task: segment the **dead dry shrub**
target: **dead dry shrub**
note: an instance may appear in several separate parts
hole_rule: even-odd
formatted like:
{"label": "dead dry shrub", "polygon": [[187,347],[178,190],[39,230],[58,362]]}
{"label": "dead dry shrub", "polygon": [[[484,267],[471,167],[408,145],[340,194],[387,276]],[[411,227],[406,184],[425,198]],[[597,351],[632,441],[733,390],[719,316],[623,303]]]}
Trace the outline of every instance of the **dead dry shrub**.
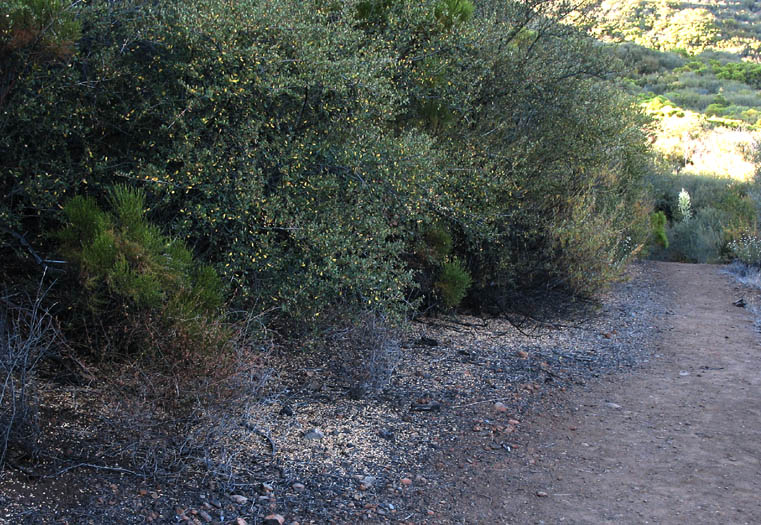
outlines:
{"label": "dead dry shrub", "polygon": [[348,382],[350,398],[360,399],[369,394],[376,394],[387,385],[397,365],[400,355],[400,344],[397,336],[398,332],[385,317],[376,312],[365,312],[352,323],[342,329],[334,331],[328,342],[334,349],[334,355],[340,372]]}
{"label": "dead dry shrub", "polygon": [[44,275],[34,295],[18,293],[5,293],[0,299],[0,456],[0,470],[4,466],[7,452],[10,446],[20,447],[24,453],[33,455],[40,432],[38,417],[37,378],[37,369],[42,360],[63,342],[58,325],[44,302],[49,288],[44,285]]}
{"label": "dead dry shrub", "polygon": [[225,464],[233,454],[227,451],[231,444],[226,440],[248,404],[256,401],[273,373],[269,365],[269,356],[274,344],[266,338],[261,327],[254,329],[255,318],[235,323],[209,322],[198,333],[153,333],[152,351],[112,366],[104,375],[102,399],[108,400],[102,407],[97,425],[112,437],[112,449],[99,455],[130,464],[132,470],[145,477],[166,481],[190,470],[195,474],[216,478],[221,471],[228,474],[235,469]]}

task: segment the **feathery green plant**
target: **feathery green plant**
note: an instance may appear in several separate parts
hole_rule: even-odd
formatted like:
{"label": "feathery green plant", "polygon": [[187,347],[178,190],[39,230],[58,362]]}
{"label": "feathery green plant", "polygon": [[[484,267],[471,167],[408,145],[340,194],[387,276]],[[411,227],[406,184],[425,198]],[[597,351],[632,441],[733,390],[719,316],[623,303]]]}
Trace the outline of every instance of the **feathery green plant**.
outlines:
{"label": "feathery green plant", "polygon": [[458,259],[442,264],[441,272],[436,283],[436,288],[440,296],[445,307],[450,309],[458,306],[464,298],[472,283],[472,279],[470,275]]}
{"label": "feathery green plant", "polygon": [[145,216],[145,195],[143,191],[125,186],[114,186],[109,193],[110,214],[101,210],[93,198],[76,196],[63,207],[67,225],[58,235],[63,250],[77,265],[86,290],[91,295],[89,303],[92,308],[115,302],[126,302],[139,310],[165,308],[166,315],[175,318],[189,318],[214,314],[222,304],[221,283],[216,273],[212,268],[194,263],[192,255],[185,245],[164,235],[157,226],[150,223]]}

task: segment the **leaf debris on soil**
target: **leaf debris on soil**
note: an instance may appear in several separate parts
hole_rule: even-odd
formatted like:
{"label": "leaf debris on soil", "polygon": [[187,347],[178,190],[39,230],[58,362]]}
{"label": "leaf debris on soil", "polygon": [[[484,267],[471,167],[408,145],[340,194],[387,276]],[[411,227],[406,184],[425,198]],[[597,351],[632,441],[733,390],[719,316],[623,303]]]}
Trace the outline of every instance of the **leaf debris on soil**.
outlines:
{"label": "leaf debris on soil", "polygon": [[[42,392],[44,456],[34,462],[22,458],[5,470],[0,478],[0,522],[13,523],[205,523],[208,516],[215,523],[243,520],[255,524],[274,514],[284,516],[285,523],[442,522],[446,517],[429,515],[421,506],[429,487],[446,483],[441,468],[465,435],[483,440],[483,454],[510,455],[518,448],[510,436],[519,431],[522,415],[549,393],[583,383],[602,374],[630,369],[650,360],[657,332],[655,318],[667,314],[667,299],[659,295],[647,262],[632,265],[628,281],[617,284],[600,299],[600,309],[579,327],[535,326],[530,338],[503,320],[460,317],[454,322],[415,323],[402,346],[401,360],[388,386],[376,396],[352,400],[345,377],[331,369],[329,352],[273,355],[270,365],[278,374],[254,402],[232,406],[224,418],[228,423],[214,450],[183,449],[183,436],[176,436],[176,449],[162,452],[198,458],[195,462],[176,461],[178,470],[169,477],[151,476],[149,457],[142,464],[129,452],[137,447],[108,425],[115,410],[123,410],[92,387],[51,385]],[[31,477],[27,470],[58,475]],[[321,437],[307,440],[306,435],[318,429]],[[206,465],[225,465],[225,470],[202,468]],[[89,464],[106,468],[76,468],[78,464]]]}

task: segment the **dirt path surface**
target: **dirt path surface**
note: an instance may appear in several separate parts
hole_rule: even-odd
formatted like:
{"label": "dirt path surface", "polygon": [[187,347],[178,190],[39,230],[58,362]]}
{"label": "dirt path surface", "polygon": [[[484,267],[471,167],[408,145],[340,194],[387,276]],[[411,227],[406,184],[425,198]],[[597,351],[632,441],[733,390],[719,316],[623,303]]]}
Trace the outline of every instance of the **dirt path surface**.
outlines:
{"label": "dirt path surface", "polygon": [[594,524],[650,523],[761,524],[761,348],[751,312],[732,304],[745,292],[715,265],[653,264],[653,279],[661,281],[673,298],[673,310],[659,323],[664,330],[653,360],[642,369],[626,374],[614,374],[548,400],[521,423],[523,428],[506,459],[485,466],[468,458],[476,454],[476,445],[462,447],[452,475],[461,480],[456,495],[450,486],[436,496],[436,513],[442,523],[565,523]]}

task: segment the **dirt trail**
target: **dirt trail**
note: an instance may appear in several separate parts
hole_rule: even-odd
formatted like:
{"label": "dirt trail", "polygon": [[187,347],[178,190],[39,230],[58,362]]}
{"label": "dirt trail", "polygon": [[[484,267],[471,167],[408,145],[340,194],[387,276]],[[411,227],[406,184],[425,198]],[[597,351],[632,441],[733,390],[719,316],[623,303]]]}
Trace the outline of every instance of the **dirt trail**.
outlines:
{"label": "dirt trail", "polygon": [[[256,468],[233,489],[249,498],[244,505],[204,477],[206,471],[191,467],[167,485],[109,469],[114,441],[89,417],[111,400],[97,390],[48,388],[44,407],[60,419],[51,421],[43,451],[57,462],[28,467],[62,473],[37,479],[14,467],[0,481],[0,523],[172,523],[208,517],[215,523],[261,523],[275,509],[293,523],[505,524],[761,524],[761,339],[749,310],[732,305],[741,295],[759,305],[761,292],[744,290],[717,266],[647,263],[632,266],[631,281],[612,288],[597,316],[577,325],[547,329],[532,338],[516,336],[508,325],[467,322],[452,327],[423,325],[421,333],[443,343],[435,346],[410,344],[386,400],[350,400],[330,378],[303,372],[315,370],[287,355],[290,368],[276,367],[288,379],[272,390],[289,393],[279,403],[252,403],[250,420],[270,425],[269,442],[253,432],[229,434],[242,463]],[[324,435],[320,440],[305,439],[304,430],[319,426]],[[414,410],[415,403],[426,405],[434,400],[438,409]],[[363,488],[354,474],[376,478]],[[59,450],[64,443],[86,452]],[[492,397],[507,401],[498,410]],[[247,430],[247,424],[225,427]]]}
{"label": "dirt trail", "polygon": [[524,422],[515,453],[501,462],[462,473],[462,497],[438,502],[437,513],[442,523],[545,523],[622,524],[626,523],[761,524],[761,346],[750,312],[733,304],[744,292],[714,265],[655,264],[653,278],[662,282],[673,296],[673,313],[662,320],[663,338],[652,363],[644,369],[592,382],[548,404]]}

